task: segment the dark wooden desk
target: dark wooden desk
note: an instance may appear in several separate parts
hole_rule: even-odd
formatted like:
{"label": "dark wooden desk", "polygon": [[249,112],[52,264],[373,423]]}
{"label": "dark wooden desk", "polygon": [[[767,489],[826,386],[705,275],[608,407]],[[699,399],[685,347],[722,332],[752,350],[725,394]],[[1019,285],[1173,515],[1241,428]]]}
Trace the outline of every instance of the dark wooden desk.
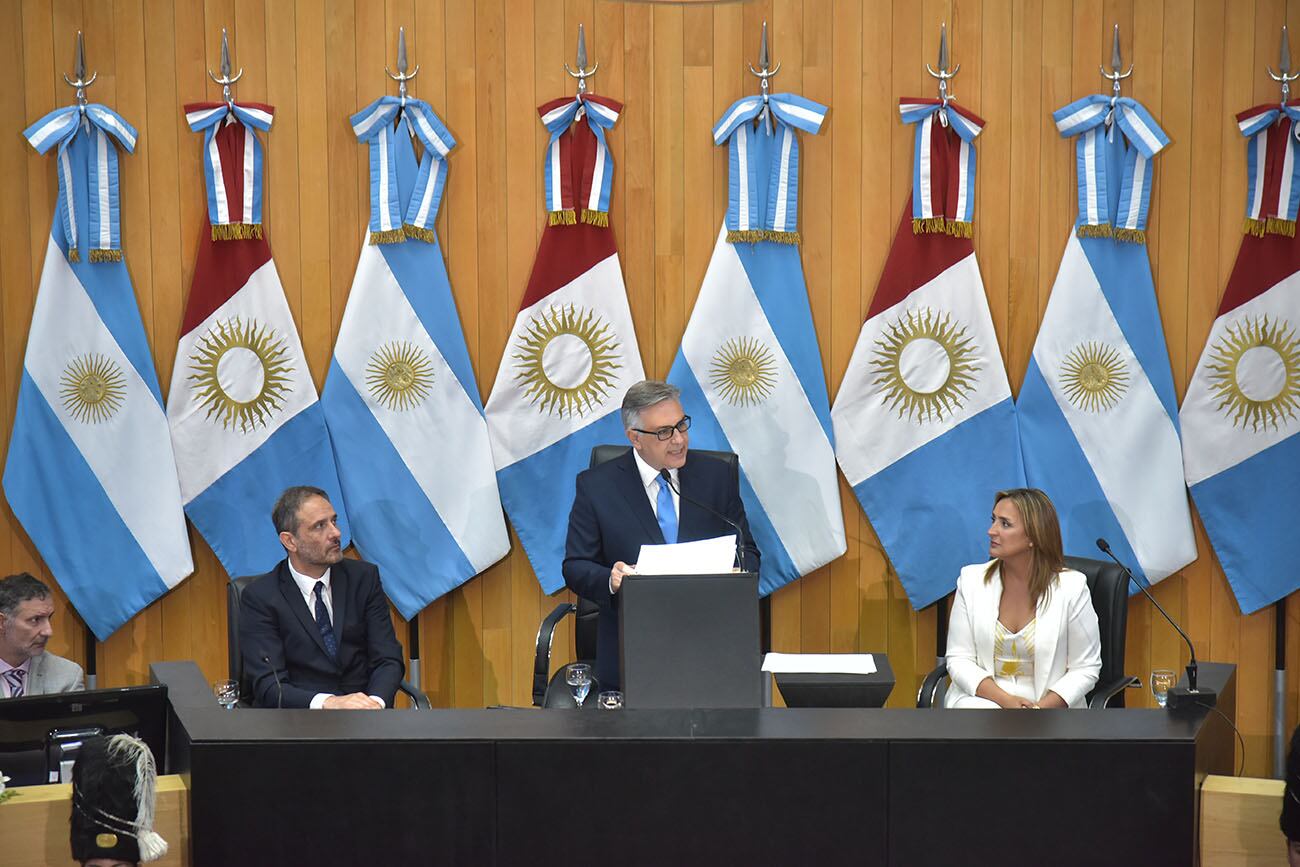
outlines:
{"label": "dark wooden desk", "polygon": [[1003,712],[855,709],[632,710],[588,713],[523,709],[328,713],[292,710],[221,710],[193,684],[206,685],[193,663],[162,663],[152,670],[176,698],[169,755],[175,772],[189,774],[194,864],[202,865],[315,864],[805,864],[904,865],[1001,863],[1012,850],[1018,863],[1188,865],[1195,863],[1197,789],[1204,773],[1231,773],[1230,731],[1202,709],[1177,715],[1149,710]]}

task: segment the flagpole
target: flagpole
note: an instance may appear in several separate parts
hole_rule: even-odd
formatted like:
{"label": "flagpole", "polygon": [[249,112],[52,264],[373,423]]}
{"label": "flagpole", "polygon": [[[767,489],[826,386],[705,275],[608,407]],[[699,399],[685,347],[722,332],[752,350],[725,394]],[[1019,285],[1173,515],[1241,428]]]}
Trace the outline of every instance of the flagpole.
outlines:
{"label": "flagpole", "polygon": [[418,614],[408,622],[408,644],[410,660],[409,670],[410,682],[418,688],[423,689],[420,678],[419,641]]}
{"label": "flagpole", "polygon": [[87,689],[95,689],[97,685],[97,675],[96,656],[97,644],[95,636],[92,630],[86,625],[86,654],[85,658],[86,664],[85,668]]}
{"label": "flagpole", "polygon": [[1278,779],[1284,779],[1286,775],[1286,751],[1289,740],[1289,733],[1286,728],[1286,597],[1275,601],[1275,670],[1274,677],[1275,687],[1274,710],[1274,751],[1273,776]]}

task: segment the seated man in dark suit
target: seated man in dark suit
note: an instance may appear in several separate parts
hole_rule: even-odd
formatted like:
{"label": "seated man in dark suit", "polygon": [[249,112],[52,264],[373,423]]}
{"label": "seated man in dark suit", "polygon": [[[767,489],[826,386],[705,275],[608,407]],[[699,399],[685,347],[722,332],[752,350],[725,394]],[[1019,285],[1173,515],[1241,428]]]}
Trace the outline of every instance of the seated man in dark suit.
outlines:
{"label": "seated man in dark suit", "polygon": [[[706,456],[688,455],[690,417],[683,412],[679,388],[663,382],[643,381],[629,388],[622,405],[622,422],[633,448],[626,454],[578,474],[576,494],[569,521],[563,572],[568,588],[599,606],[596,673],[602,690],[619,689],[618,592],[625,576],[632,573],[642,545],[684,542],[735,534],[733,527],[698,504],[702,503],[740,525],[744,531],[743,564],[748,571],[759,571],[759,551],[753,546],[737,482],[726,463]],[[671,476],[672,486],[661,480],[664,469]]]}
{"label": "seated man in dark suit", "polygon": [[376,565],[343,558],[336,513],[323,490],[304,486],[286,489],[274,506],[272,518],[288,556],[275,569],[252,582],[241,594],[240,641],[246,671],[251,679],[256,703],[261,707],[379,709],[391,706],[404,671],[403,652],[396,638]]}

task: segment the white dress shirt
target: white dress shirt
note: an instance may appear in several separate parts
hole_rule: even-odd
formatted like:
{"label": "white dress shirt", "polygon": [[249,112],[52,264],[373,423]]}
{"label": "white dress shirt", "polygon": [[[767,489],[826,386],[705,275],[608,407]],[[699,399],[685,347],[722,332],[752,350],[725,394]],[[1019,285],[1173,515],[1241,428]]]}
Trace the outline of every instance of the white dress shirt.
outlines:
{"label": "white dress shirt", "polygon": [[[314,620],[315,616],[315,587],[319,582],[322,586],[321,596],[326,608],[331,624],[333,624],[333,615],[332,596],[329,567],[318,580],[304,575],[295,570],[291,561],[286,560],[286,564],[293,580],[302,594],[308,610]],[[326,699],[334,695],[329,693],[318,693],[312,699],[309,705],[310,709],[322,709]],[[383,707],[387,707],[385,701],[377,696],[369,696]]]}

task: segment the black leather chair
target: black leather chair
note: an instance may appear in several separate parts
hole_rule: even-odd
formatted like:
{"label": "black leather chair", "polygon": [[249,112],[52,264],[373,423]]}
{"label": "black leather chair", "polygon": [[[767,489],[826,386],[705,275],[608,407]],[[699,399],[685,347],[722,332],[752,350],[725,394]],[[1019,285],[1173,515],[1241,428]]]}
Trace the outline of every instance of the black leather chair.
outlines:
{"label": "black leather chair", "polygon": [[[565,678],[565,667],[561,667],[553,677],[549,675],[551,664],[551,651],[555,629],[566,616],[573,614],[575,618],[574,633],[575,662],[584,662],[594,667],[597,639],[598,605],[579,596],[577,603],[560,602],[540,624],[536,639],[532,697],[534,706],[543,707],[574,707],[574,702]],[[598,445],[592,449],[589,468],[622,456],[630,449],[630,445]],[[727,463],[738,483],[739,465],[737,456],[731,452],[704,450],[692,450],[693,454],[709,456]],[[599,693],[599,684],[593,679],[592,694]]]}
{"label": "black leather chair", "polygon": [[[228,663],[229,671],[229,678],[239,683],[240,706],[254,707],[252,683],[245,671],[239,640],[240,598],[244,589],[260,575],[249,575],[230,581],[227,585]],[[399,691],[407,695],[414,709],[426,710],[432,707],[430,700],[422,691],[403,679],[399,685]]]}
{"label": "black leather chair", "polygon": [[[1124,689],[1131,685],[1140,686],[1138,678],[1123,674],[1128,606],[1128,578],[1124,571],[1114,563],[1085,558],[1065,557],[1067,567],[1083,573],[1087,580],[1099,625],[1102,667],[1095,688],[1086,696],[1089,709],[1124,706]],[[942,663],[927,675],[918,693],[917,708],[940,707],[938,689],[947,679],[946,665]]]}

